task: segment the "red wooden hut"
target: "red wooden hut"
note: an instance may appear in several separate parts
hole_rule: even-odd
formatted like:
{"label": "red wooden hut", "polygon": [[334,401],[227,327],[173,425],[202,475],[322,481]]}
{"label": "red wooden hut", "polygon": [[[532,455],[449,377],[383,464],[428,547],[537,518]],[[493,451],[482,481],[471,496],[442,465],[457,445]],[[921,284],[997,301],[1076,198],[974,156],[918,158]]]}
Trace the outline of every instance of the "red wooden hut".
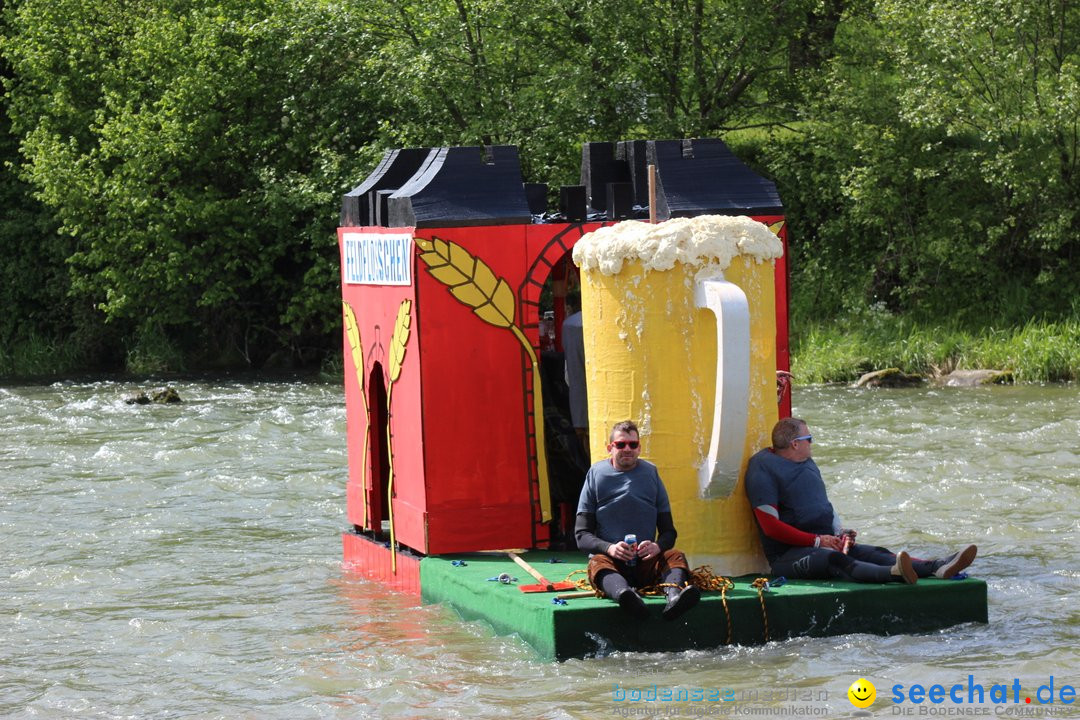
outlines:
{"label": "red wooden hut", "polygon": [[[544,370],[561,367],[558,338],[549,346],[540,336],[542,313],[550,306],[554,330],[561,325],[564,292],[575,271],[568,257],[578,238],[603,224],[648,215],[647,164],[657,166],[657,219],[708,214],[745,214],[772,225],[784,218],[775,186],[742,164],[719,140],[588,143],[583,150],[582,185],[560,188],[558,211],[547,211],[547,186],[524,184],[515,147],[449,147],[392,150],[362,184],[344,196],[338,237],[341,253],[349,473],[346,496],[349,528],[343,535],[345,562],[364,574],[410,592],[419,592],[419,556],[509,548],[547,547],[566,533],[583,474],[566,456],[574,435],[566,430],[557,373]],[[786,254],[776,265],[779,369],[787,370]]]}

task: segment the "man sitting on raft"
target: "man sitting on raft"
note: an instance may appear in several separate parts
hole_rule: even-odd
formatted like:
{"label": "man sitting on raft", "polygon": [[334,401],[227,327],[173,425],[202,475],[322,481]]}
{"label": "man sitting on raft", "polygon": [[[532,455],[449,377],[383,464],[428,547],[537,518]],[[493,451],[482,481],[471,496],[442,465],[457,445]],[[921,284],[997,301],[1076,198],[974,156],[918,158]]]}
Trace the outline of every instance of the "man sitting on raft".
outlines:
{"label": "man sitting on raft", "polygon": [[[700,598],[700,589],[688,584],[690,573],[685,555],[674,548],[677,532],[674,525],[668,495],[654,464],[639,459],[640,451],[638,428],[632,421],[622,421],[613,426],[607,446],[609,457],[593,465],[587,473],[579,501],[575,531],[578,548],[591,553],[588,568],[589,581],[619,604],[621,608],[639,619],[646,619],[649,614],[644,602],[634,589],[663,584],[668,601],[662,613],[665,619],[674,620],[694,606]],[[637,543],[629,544],[624,540],[634,535]]]}
{"label": "man sitting on raft", "polygon": [[828,498],[820,471],[812,459],[812,437],[806,422],[796,418],[780,419],[772,431],[772,447],[761,450],[750,459],[746,473],[746,491],[761,533],[762,544],[773,574],[800,579],[836,579],[875,583],[898,581],[913,584],[921,577],[951,578],[971,564],[977,553],[976,545],[970,545],[944,559],[921,560],[912,558],[903,550],[895,554],[884,548],[854,543],[855,531],[843,529]]}

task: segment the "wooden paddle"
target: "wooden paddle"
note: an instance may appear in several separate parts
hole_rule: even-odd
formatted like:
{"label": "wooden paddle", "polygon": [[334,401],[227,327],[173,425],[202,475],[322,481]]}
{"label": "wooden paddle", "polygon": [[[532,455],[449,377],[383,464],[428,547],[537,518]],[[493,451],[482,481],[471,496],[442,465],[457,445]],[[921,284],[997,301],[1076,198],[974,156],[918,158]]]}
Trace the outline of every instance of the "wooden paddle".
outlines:
{"label": "wooden paddle", "polygon": [[549,581],[528,563],[514,552],[508,551],[508,556],[537,580],[540,584],[536,585],[518,585],[519,589],[523,592],[529,593],[542,592],[551,592],[568,590],[572,590],[576,588],[575,584],[568,582],[561,582],[553,583]]}

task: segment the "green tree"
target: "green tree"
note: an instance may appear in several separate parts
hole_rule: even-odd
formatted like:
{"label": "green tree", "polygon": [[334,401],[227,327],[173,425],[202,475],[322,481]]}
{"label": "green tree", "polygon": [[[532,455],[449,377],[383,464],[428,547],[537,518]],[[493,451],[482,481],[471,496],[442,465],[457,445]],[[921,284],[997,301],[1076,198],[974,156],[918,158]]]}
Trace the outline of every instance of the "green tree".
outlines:
{"label": "green tree", "polygon": [[514,144],[520,147],[527,175],[547,181],[549,170],[558,165],[565,174],[571,164],[569,151],[578,136],[562,122],[567,95],[561,75],[567,69],[559,49],[535,37],[544,33],[541,17],[546,5],[517,3],[506,0],[437,0],[430,2],[374,0],[367,7],[366,30],[376,50],[366,59],[365,68],[377,78],[392,109],[382,122],[382,141],[387,147],[420,146]]}
{"label": "green tree", "polygon": [[437,0],[430,2],[376,0],[369,5],[369,27],[378,50],[369,63],[397,105],[384,127],[388,144],[400,145],[513,143],[519,145],[532,177],[554,182],[575,182],[582,141],[717,135],[726,129],[783,122],[793,118],[788,37],[811,35],[804,29],[815,3],[805,1],[764,5],[746,0],[653,0],[643,3],[620,0],[596,0],[576,4],[547,0],[526,4],[501,0]]}
{"label": "green tree", "polygon": [[99,308],[110,321],[128,328],[134,341],[173,347],[201,362],[263,363],[274,350],[284,349],[303,362],[309,347],[324,349],[327,330],[336,321],[336,247],[333,236],[335,200],[366,155],[361,151],[376,131],[377,102],[367,102],[371,85],[361,69],[356,16],[336,3],[104,1],[91,7],[76,2],[27,0],[19,6],[7,52],[19,81],[10,90],[16,128],[23,133],[24,175],[72,239],[73,291]]}
{"label": "green tree", "polygon": [[[50,368],[58,366],[74,369],[74,363],[85,363],[93,359],[84,343],[87,334],[71,335],[81,321],[87,321],[85,309],[74,305],[68,295],[70,283],[64,262],[70,251],[66,239],[56,234],[51,214],[33,195],[33,187],[22,180],[15,171],[20,162],[18,137],[12,132],[6,97],[0,108],[0,163],[4,167],[0,177],[0,305],[6,309],[0,320],[0,374],[32,375],[46,372]],[[6,88],[16,80],[10,64],[0,56],[0,78]],[[0,37],[7,34],[10,7],[0,3]],[[66,339],[65,352],[57,354],[55,340]]]}
{"label": "green tree", "polygon": [[1078,259],[1080,220],[1080,176],[1077,172],[1080,119],[1080,7],[1064,0],[1031,3],[1020,0],[1001,0],[960,4],[882,0],[882,19],[895,29],[894,55],[904,87],[900,95],[901,119],[913,127],[938,134],[951,168],[958,168],[980,192],[980,212],[967,223],[966,243],[941,243],[930,249],[934,258],[951,271],[960,271],[962,265],[996,266],[1003,282],[1018,282],[1033,288],[1032,299],[1040,306],[1068,307],[1080,288],[1080,282],[1070,266]]}
{"label": "green tree", "polygon": [[1024,320],[1034,314],[1071,312],[1077,275],[1067,269],[1076,252],[1076,16],[1068,4],[1046,3],[1031,7],[1021,2],[909,3],[883,1],[849,8],[836,31],[832,57],[802,77],[806,101],[796,133],[777,134],[761,155],[777,177],[788,208],[794,244],[796,306],[827,314],[881,301],[889,309],[930,316],[963,316],[976,323],[988,319]]}

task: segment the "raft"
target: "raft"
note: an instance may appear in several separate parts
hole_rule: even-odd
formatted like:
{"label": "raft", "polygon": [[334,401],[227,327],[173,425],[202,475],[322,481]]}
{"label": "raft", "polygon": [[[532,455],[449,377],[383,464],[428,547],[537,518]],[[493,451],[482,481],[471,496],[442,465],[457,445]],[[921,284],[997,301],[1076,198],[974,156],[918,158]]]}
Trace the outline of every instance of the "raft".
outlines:
{"label": "raft", "polygon": [[[489,624],[498,634],[516,634],[546,660],[601,656],[613,651],[654,652],[755,644],[802,636],[928,632],[967,622],[987,622],[987,589],[980,580],[923,580],[915,586],[792,581],[760,591],[751,573],[767,568],[743,486],[748,458],[770,442],[770,427],[791,413],[788,348],[787,223],[776,185],[744,165],[719,139],[588,142],[582,148],[582,185],[560,187],[558,209],[548,207],[546,186],[526,183],[514,146],[392,149],[366,180],[343,197],[339,229],[349,477],[345,489],[347,528],[342,535],[345,567],[385,586]],[[629,418],[639,421],[642,457],[655,464],[665,483],[682,550],[694,564],[709,565],[735,581],[728,591],[707,591],[698,607],[672,624],[660,618],[664,598],[646,600],[655,620],[632,621],[610,600],[584,596],[553,605],[554,593],[523,593],[516,584],[536,584],[507,555],[475,553],[498,548],[529,548],[526,559],[556,583],[586,565],[584,553],[547,550],[572,547],[575,510],[589,463],[607,455],[604,439],[615,422]],[[580,288],[590,448],[583,448],[573,423],[559,333],[574,287]],[[488,580],[505,573],[519,580],[508,584]]]}
{"label": "raft", "polygon": [[[482,621],[498,636],[516,635],[534,650],[539,659],[547,661],[603,656],[615,652],[664,652],[719,648],[726,645],[756,645],[803,636],[822,637],[861,633],[884,635],[933,632],[969,622],[987,623],[987,584],[973,577],[960,580],[920,579],[916,585],[786,580],[781,586],[760,592],[751,585],[760,576],[752,575],[730,578],[735,586],[726,592],[704,591],[699,605],[672,623],[660,617],[666,601],[660,596],[644,598],[652,617],[643,623],[630,618],[610,599],[591,597],[569,598],[561,605],[552,601],[560,592],[524,593],[516,586],[536,583],[507,556],[486,553],[430,556],[418,560],[420,598],[424,604],[442,604],[467,621]],[[551,582],[583,578],[587,559],[579,552],[532,551],[521,555]],[[504,573],[517,580],[508,584],[493,580]],[[355,535],[360,543],[374,544]]]}

